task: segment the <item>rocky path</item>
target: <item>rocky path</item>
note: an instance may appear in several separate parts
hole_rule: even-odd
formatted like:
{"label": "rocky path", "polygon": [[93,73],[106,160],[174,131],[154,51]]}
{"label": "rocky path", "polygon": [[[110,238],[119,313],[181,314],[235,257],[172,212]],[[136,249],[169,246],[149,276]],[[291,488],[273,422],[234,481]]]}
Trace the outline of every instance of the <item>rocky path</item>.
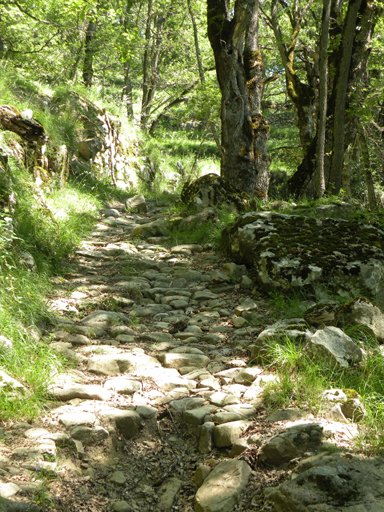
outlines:
{"label": "rocky path", "polygon": [[42,510],[105,512],[152,511],[209,512],[273,510],[264,499],[263,490],[286,479],[300,460],[317,453],[324,439],[349,447],[356,428],[314,417],[293,407],[269,417],[263,402],[263,387],[277,377],[264,368],[249,362],[250,347],[264,326],[273,323],[267,299],[253,294],[246,268],[227,261],[207,247],[192,245],[170,247],[165,236],[149,236],[145,239],[134,238],[137,233],[162,231],[163,208],[149,201],[147,214],[125,213],[125,206],[117,203],[105,210],[92,236],[82,244],[66,278],[55,278],[57,292],[50,305],[57,313],[57,324],[46,340],[74,364],[65,374],[54,376],[50,391],[57,400],[45,414],[31,424],[19,423],[4,428],[0,459],[1,476],[0,495],[20,504],[7,506],[6,510],[28,510],[21,504],[34,499]]}

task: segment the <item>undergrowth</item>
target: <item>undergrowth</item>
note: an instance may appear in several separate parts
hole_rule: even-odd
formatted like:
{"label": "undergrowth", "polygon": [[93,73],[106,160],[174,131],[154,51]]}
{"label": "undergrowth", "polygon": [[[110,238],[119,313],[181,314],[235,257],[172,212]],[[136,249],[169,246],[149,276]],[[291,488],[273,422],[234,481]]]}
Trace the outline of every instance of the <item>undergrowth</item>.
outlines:
{"label": "undergrowth", "polygon": [[[265,355],[264,366],[277,374],[278,379],[267,385],[264,391],[264,399],[270,411],[293,405],[308,410],[314,414],[321,416],[325,406],[322,395],[325,390],[333,389],[354,390],[360,395],[361,400],[367,411],[361,423],[360,435],[355,445],[368,454],[384,454],[384,358],[378,350],[372,350],[377,344],[376,340],[364,334],[364,348],[369,350],[363,362],[346,369],[334,369],[315,363],[304,354],[301,347],[288,337],[284,340],[270,342]],[[355,341],[361,344],[362,336],[360,331],[348,331]]]}

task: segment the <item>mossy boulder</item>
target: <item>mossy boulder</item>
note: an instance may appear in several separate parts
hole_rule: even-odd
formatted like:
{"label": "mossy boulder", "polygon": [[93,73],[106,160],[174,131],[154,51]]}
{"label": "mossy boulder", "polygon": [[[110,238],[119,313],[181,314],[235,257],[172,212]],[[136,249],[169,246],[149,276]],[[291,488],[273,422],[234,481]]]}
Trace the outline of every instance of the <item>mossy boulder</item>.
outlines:
{"label": "mossy boulder", "polygon": [[208,174],[189,182],[184,185],[181,195],[181,199],[185,204],[199,206],[205,208],[212,206],[224,204],[230,204],[234,206],[240,211],[244,211],[248,206],[251,199],[249,195],[238,189],[228,180],[215,174]]}
{"label": "mossy boulder", "polygon": [[379,307],[384,307],[384,232],[376,228],[358,222],[327,218],[315,219],[267,211],[245,213],[223,231],[223,236],[229,255],[233,261],[255,267],[258,284],[267,291],[278,290],[286,292],[295,289],[306,289],[321,296],[324,289],[343,296],[355,296],[365,294],[377,303]]}

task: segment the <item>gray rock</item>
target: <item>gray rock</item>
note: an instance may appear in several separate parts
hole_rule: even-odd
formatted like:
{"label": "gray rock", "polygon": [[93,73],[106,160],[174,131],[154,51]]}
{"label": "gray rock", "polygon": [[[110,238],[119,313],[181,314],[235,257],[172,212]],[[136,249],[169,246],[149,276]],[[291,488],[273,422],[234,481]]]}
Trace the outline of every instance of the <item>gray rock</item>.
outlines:
{"label": "gray rock", "polygon": [[197,468],[194,474],[193,479],[194,483],[199,487],[201,486],[205,479],[211,471],[212,469],[211,467],[203,464],[200,464]]}
{"label": "gray rock", "polygon": [[257,305],[252,299],[248,298],[235,308],[235,312],[237,316],[241,316],[244,311],[252,311],[258,309]]}
{"label": "gray rock", "polygon": [[38,506],[32,503],[28,503],[14,502],[5,498],[0,497],[0,510],[6,512],[42,512],[42,509]]}
{"label": "gray rock", "polygon": [[363,356],[361,349],[354,343],[352,339],[348,336],[340,329],[331,326],[327,326],[323,329],[319,329],[311,338],[304,348],[302,352],[315,361],[331,368],[346,368],[361,361]]}
{"label": "gray rock", "polygon": [[297,420],[302,419],[308,416],[308,412],[295,408],[290,409],[279,410],[267,416],[266,420],[271,422],[288,421],[293,421]]}
{"label": "gray rock", "polygon": [[171,510],[176,495],[179,491],[181,487],[182,483],[177,477],[172,477],[165,480],[162,484],[159,489],[159,495],[158,510],[164,511],[166,512]]}
{"label": "gray rock", "polygon": [[77,426],[70,429],[70,434],[72,438],[82,442],[83,444],[88,446],[93,445],[109,437],[108,431],[103,428],[98,426],[91,428],[83,426]]}
{"label": "gray rock", "polygon": [[189,353],[176,353],[170,352],[165,354],[161,354],[157,356],[159,360],[165,367],[178,369],[179,368],[189,366],[193,366],[199,368],[206,367],[209,362],[209,358],[205,355]]}
{"label": "gray rock", "polygon": [[381,512],[384,508],[384,459],[380,457],[360,460],[355,458],[349,461],[339,457],[335,457],[329,461],[312,459],[313,466],[301,473],[294,479],[274,488],[266,489],[265,493],[268,500],[273,502],[274,512]]}
{"label": "gray rock", "polygon": [[240,420],[243,418],[238,414],[233,412],[226,411],[222,411],[220,412],[215,413],[212,419],[213,422],[218,424],[222,424]]}
{"label": "gray rock", "polygon": [[79,411],[74,411],[76,412],[71,412],[65,413],[59,416],[59,422],[63,424],[67,427],[82,426],[87,426],[85,425],[93,426],[96,420],[96,416],[92,413]]}
{"label": "gray rock", "polygon": [[134,512],[134,510],[126,501],[122,500],[113,503],[112,508],[114,512]]}
{"label": "gray rock", "polygon": [[191,410],[202,406],[206,404],[205,399],[200,397],[192,397],[188,398],[183,398],[178,400],[174,400],[169,403],[169,408],[171,413],[173,417],[179,421],[181,420],[184,411]]}
{"label": "gray rock", "polygon": [[255,380],[257,376],[263,373],[263,369],[259,367],[255,366],[257,367],[248,367],[241,370],[240,371],[237,375],[235,375],[234,379],[236,383],[246,385],[251,385],[251,383]]}
{"label": "gray rock", "polygon": [[129,210],[133,210],[138,212],[139,213],[143,214],[147,213],[147,209],[148,210],[145,198],[142,194],[138,194],[133,197],[126,200],[126,206]]}
{"label": "gray rock", "polygon": [[163,236],[167,235],[168,231],[166,222],[162,219],[158,219],[158,220],[137,226],[133,229],[132,234],[133,237],[139,237],[146,238],[156,236]]}
{"label": "gray rock", "polygon": [[376,228],[362,224],[357,221],[347,221],[328,218],[322,219],[305,218],[301,216],[283,214],[270,211],[245,213],[237,218],[235,222],[224,230],[224,242],[230,256],[238,263],[242,263],[255,268],[258,284],[268,291],[273,290],[287,291],[293,288],[308,288],[320,293],[324,286],[329,290],[336,293],[357,295],[359,289],[370,297],[381,307],[384,303],[384,254],[380,244],[384,233]]}
{"label": "gray rock", "polygon": [[337,310],[335,315],[336,325],[343,327],[346,326],[359,326],[368,334],[377,339],[380,343],[384,342],[384,314],[376,306],[366,299],[361,297],[357,297],[352,301],[342,306]]}
{"label": "gray rock", "polygon": [[259,459],[266,464],[278,467],[284,465],[291,460],[302,456],[309,451],[315,451],[320,448],[323,428],[318,424],[308,423],[310,424],[299,424],[289,428],[284,432],[273,437],[265,442],[260,449]]}
{"label": "gray rock", "polygon": [[204,454],[210,453],[212,449],[213,434],[213,430],[215,426],[213,422],[206,422],[201,426],[198,447],[199,453]]}
{"label": "gray rock", "polygon": [[126,477],[122,471],[114,471],[108,478],[109,481],[118,485],[124,485],[126,482]]}
{"label": "gray rock", "polygon": [[312,306],[305,311],[303,315],[304,319],[311,325],[318,327],[323,325],[332,326],[336,325],[335,313],[339,309],[340,305],[338,302],[323,299],[316,304]]}
{"label": "gray rock", "polygon": [[141,416],[134,411],[130,410],[111,409],[107,412],[105,412],[101,415],[106,419],[115,421],[116,426],[125,438],[126,439],[130,439],[137,436],[138,432],[141,422]]}
{"label": "gray rock", "polygon": [[202,425],[205,421],[205,417],[215,410],[217,407],[210,405],[205,405],[205,406],[189,410],[184,411],[183,416],[183,421],[188,424],[195,425]]}
{"label": "gray rock", "polygon": [[129,318],[122,314],[114,312],[98,310],[92,313],[86,317],[82,320],[82,324],[102,329],[106,329],[117,324],[129,324],[130,322]]}
{"label": "gray rock", "polygon": [[121,377],[109,379],[105,382],[104,387],[109,390],[113,390],[120,394],[125,395],[132,395],[136,392],[141,390],[141,382],[137,380],[129,379]]}
{"label": "gray rock", "polygon": [[75,398],[95,400],[106,400],[110,399],[112,395],[111,392],[106,389],[104,389],[100,386],[94,385],[75,385],[62,388],[55,387],[51,390],[51,394],[56,398],[60,400],[67,401],[71,400]]}
{"label": "gray rock", "polygon": [[199,489],[196,495],[194,506],[194,512],[231,512],[239,501],[240,494],[247,485],[251,472],[250,468],[246,462],[237,460],[230,460],[218,464],[209,474],[205,479],[203,484]]}
{"label": "gray rock", "polygon": [[106,355],[94,356],[88,360],[87,365],[88,371],[101,375],[111,376],[126,372],[130,368],[131,364],[131,359],[129,355],[123,354],[117,354],[113,355]]}
{"label": "gray rock", "polygon": [[235,440],[239,439],[242,433],[251,423],[251,422],[244,420],[240,420],[215,426],[213,430],[213,438],[215,446],[219,448],[231,446]]}

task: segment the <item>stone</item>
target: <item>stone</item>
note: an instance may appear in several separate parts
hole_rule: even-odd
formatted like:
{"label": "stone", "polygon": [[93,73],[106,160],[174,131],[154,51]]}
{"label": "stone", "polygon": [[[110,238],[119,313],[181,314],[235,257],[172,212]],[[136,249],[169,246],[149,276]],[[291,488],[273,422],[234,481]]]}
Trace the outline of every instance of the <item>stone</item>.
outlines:
{"label": "stone", "polygon": [[114,355],[106,355],[94,356],[88,360],[87,364],[87,368],[90,372],[102,375],[111,376],[126,372],[130,368],[131,364],[129,355],[123,354],[118,354]]}
{"label": "stone", "polygon": [[9,339],[2,335],[0,335],[0,349],[6,352],[12,350],[13,346],[12,342]]}
{"label": "stone", "polygon": [[323,392],[322,397],[322,402],[324,403],[328,402],[332,404],[337,404],[338,407],[333,407],[328,411],[325,410],[327,417],[335,417],[339,416],[338,420],[345,421],[348,419],[357,422],[361,421],[366,414],[366,410],[360,399],[359,395],[355,390],[347,389],[344,390],[340,389],[331,389]]}
{"label": "stone", "polygon": [[212,449],[213,434],[213,430],[216,425],[212,422],[206,422],[201,426],[198,447],[199,453],[204,454],[210,453]]}
{"label": "stone", "polygon": [[118,393],[122,395],[132,395],[136,392],[140,391],[142,386],[140,381],[121,377],[116,377],[118,378],[109,379],[105,382],[104,387],[109,390],[113,390]]}
{"label": "stone", "polygon": [[247,276],[245,275],[244,275],[241,277],[240,286],[241,289],[248,289],[252,288],[254,284],[252,280]]}
{"label": "stone", "polygon": [[327,456],[324,460],[314,458],[306,465],[307,469],[301,472],[293,479],[284,483],[277,487],[271,488],[265,490],[266,499],[273,503],[274,511],[279,512],[381,512],[384,508],[384,459],[380,457],[360,460],[356,458],[349,460],[336,456],[331,457]]}
{"label": "stone", "polygon": [[43,428],[31,428],[24,431],[24,436],[29,439],[37,439],[41,437],[46,437],[44,436],[49,435],[49,431]]}
{"label": "stone", "polygon": [[87,412],[78,411],[72,412],[65,413],[59,416],[59,422],[67,427],[80,426],[93,426],[96,421],[96,417],[94,414]]}
{"label": "stone", "polygon": [[159,489],[159,495],[158,510],[165,511],[171,511],[172,507],[175,497],[179,491],[182,485],[182,483],[179,479],[175,477],[171,477],[166,479],[161,485]]}
{"label": "stone", "polygon": [[363,358],[363,354],[360,348],[355,344],[351,338],[344,333],[341,329],[331,326],[327,326],[322,329],[317,330],[303,349],[303,353],[316,362],[327,366],[332,369],[337,368],[347,368],[352,365],[360,362]]}
{"label": "stone", "polygon": [[2,370],[0,370],[0,389],[1,387],[3,392],[4,391],[8,393],[11,392],[16,391],[22,394],[26,394],[27,393],[27,389],[19,382],[10,376],[5,372]]}
{"label": "stone", "polygon": [[303,456],[306,452],[318,450],[320,448],[323,429],[320,424],[307,423],[290,426],[286,431],[275,436],[266,441],[262,446],[259,453],[259,459],[266,464],[277,467],[283,466],[291,460]]}
{"label": "stone", "polygon": [[115,502],[114,502],[112,506],[113,511],[116,512],[133,512],[134,510],[126,501],[122,500],[119,501]]}
{"label": "stone", "polygon": [[154,419],[157,415],[157,409],[154,408],[150,406],[139,406],[136,408],[136,412],[144,419]]}
{"label": "stone", "polygon": [[204,290],[200,291],[196,291],[193,296],[193,300],[201,301],[208,300],[216,299],[218,296],[218,295],[208,290]]}
{"label": "stone", "polygon": [[111,409],[110,411],[103,413],[103,417],[110,420],[114,420],[117,427],[124,437],[126,439],[130,439],[138,435],[139,428],[141,424],[141,418],[139,414],[134,411],[130,410]]}
{"label": "stone", "polygon": [[19,492],[21,488],[14,483],[8,482],[10,483],[0,483],[0,496],[3,498],[8,498],[13,496]]}
{"label": "stone", "polygon": [[146,238],[154,236],[163,236],[167,235],[168,231],[166,221],[159,219],[145,224],[139,225],[134,228],[132,232],[132,237],[139,237]]}
{"label": "stone", "polygon": [[232,445],[237,439],[239,439],[242,433],[251,423],[250,421],[240,420],[215,426],[213,430],[213,438],[215,446],[219,448],[228,447]]}
{"label": "stone", "polygon": [[338,302],[324,299],[307,309],[305,311],[303,315],[304,319],[311,325],[318,327],[324,325],[331,326],[335,326],[336,322],[335,313],[339,309],[340,305]]}
{"label": "stone", "polygon": [[288,421],[293,421],[305,418],[309,413],[305,411],[297,408],[291,408],[293,409],[278,410],[267,416],[266,420],[271,422]]}
{"label": "stone", "polygon": [[377,339],[379,343],[384,343],[384,315],[379,308],[363,297],[357,297],[352,301],[339,307],[335,314],[336,325],[341,327],[350,326],[359,326],[364,332]]}
{"label": "stone", "polygon": [[6,498],[0,498],[0,510],[6,512],[42,512],[42,509],[38,506],[34,504],[30,503],[15,502]]}
{"label": "stone", "polygon": [[211,467],[203,464],[200,464],[197,468],[194,474],[193,479],[194,483],[199,487],[202,485],[205,479],[211,471],[212,469]]}
{"label": "stone", "polygon": [[257,305],[252,299],[248,298],[235,308],[235,313],[237,316],[241,316],[243,312],[248,311],[252,311],[258,309]]}
{"label": "stone", "polygon": [[108,478],[109,481],[118,485],[123,485],[125,484],[127,480],[123,472],[121,471],[114,471]]}
{"label": "stone", "polygon": [[233,319],[233,324],[235,328],[240,328],[244,327],[247,323],[247,322],[244,318],[240,317],[237,317]]}
{"label": "stone", "polygon": [[237,217],[234,223],[226,227],[223,233],[223,242],[230,258],[239,263],[254,267],[258,284],[266,291],[276,290],[285,292],[294,288],[307,290],[320,294],[324,286],[332,293],[356,296],[361,289],[364,295],[371,297],[380,308],[384,305],[384,254],[381,245],[383,233],[380,229],[365,225],[357,220],[346,221],[329,218],[307,218],[297,215],[288,215],[271,211],[245,213]]}
{"label": "stone", "polygon": [[112,393],[106,389],[104,389],[100,386],[94,385],[74,385],[63,388],[55,387],[50,391],[53,396],[58,399],[63,401],[67,401],[71,400],[75,398],[95,400],[106,400],[111,399]]}
{"label": "stone", "polygon": [[236,413],[232,412],[225,411],[221,411],[214,414],[213,418],[212,416],[212,421],[217,424],[222,424],[240,420],[242,419],[241,416]]}
{"label": "stone", "polygon": [[173,418],[181,421],[184,411],[191,410],[202,406],[207,404],[206,399],[199,397],[190,397],[184,398],[178,400],[174,400],[169,403],[169,407]]}
{"label": "stone", "polygon": [[193,366],[199,368],[206,367],[209,362],[209,358],[205,355],[189,353],[177,353],[169,352],[165,354],[161,354],[157,356],[162,365],[168,368],[174,368],[176,369],[187,366]]}
{"label": "stone", "polygon": [[91,446],[109,437],[108,431],[103,428],[98,426],[91,428],[83,426],[76,426],[71,429],[70,432],[71,437],[76,440],[81,441],[84,445]]}
{"label": "stone", "polygon": [[98,310],[83,318],[81,324],[102,329],[106,329],[117,324],[129,324],[130,322],[129,318],[122,314],[114,312]]}
{"label": "stone", "polygon": [[202,425],[205,421],[205,417],[215,410],[217,407],[210,405],[205,405],[205,406],[189,410],[184,411],[183,416],[183,421],[188,424],[195,425]]}
{"label": "stone", "polygon": [[263,369],[259,367],[255,366],[256,367],[247,367],[240,370],[240,372],[235,375],[234,379],[236,383],[246,385],[251,385],[259,374],[263,373]]}
{"label": "stone", "polygon": [[251,473],[251,469],[246,462],[237,460],[229,460],[219,464],[210,472],[197,492],[194,505],[194,512],[232,512],[239,501],[240,495],[247,484]]}
{"label": "stone", "polygon": [[249,443],[248,443],[247,439],[239,439],[234,442],[228,456],[232,458],[239,456],[240,455],[250,447]]}
{"label": "stone", "polygon": [[138,211],[136,212],[143,214],[147,213],[147,209],[148,210],[145,198],[142,194],[138,194],[133,197],[126,200],[126,206],[128,210]]}

